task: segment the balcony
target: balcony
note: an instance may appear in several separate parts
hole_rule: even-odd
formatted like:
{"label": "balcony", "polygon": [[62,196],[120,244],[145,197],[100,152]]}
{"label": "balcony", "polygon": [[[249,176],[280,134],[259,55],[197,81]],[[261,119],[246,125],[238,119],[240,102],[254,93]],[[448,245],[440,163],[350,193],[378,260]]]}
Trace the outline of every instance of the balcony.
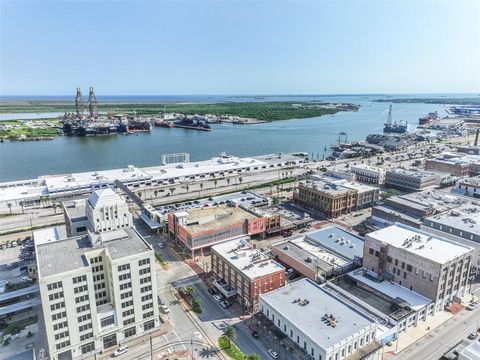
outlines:
{"label": "balcony", "polygon": [[213,284],[224,296],[228,298],[236,295],[237,293],[237,291],[227,283],[224,279],[219,279],[221,280],[215,280]]}

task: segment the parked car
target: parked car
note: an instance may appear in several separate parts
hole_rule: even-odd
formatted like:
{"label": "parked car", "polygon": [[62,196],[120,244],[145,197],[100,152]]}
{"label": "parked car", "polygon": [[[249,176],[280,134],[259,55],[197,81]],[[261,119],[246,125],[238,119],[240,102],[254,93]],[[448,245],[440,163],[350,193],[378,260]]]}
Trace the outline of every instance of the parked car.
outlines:
{"label": "parked car", "polygon": [[163,249],[164,247],[165,249],[165,244],[161,243],[159,243],[159,248]]}
{"label": "parked car", "polygon": [[160,308],[165,314],[169,313],[169,309],[167,305],[166,304],[162,304],[161,303]]}
{"label": "parked car", "polygon": [[213,288],[209,288],[208,291],[210,294],[215,295],[216,293],[215,289]]}
{"label": "parked car", "polygon": [[216,294],[212,296],[214,297],[213,298],[218,302],[222,302],[223,300],[222,296],[221,296],[217,294]]}
{"label": "parked car", "polygon": [[127,346],[121,346],[123,347],[119,347],[112,355],[113,357],[117,357],[121,355],[126,353],[129,350]]}
{"label": "parked car", "polygon": [[479,335],[475,332],[473,332],[469,334],[468,339],[473,340],[477,338],[478,336]]}
{"label": "parked car", "polygon": [[252,334],[252,335],[254,338],[258,338],[259,336],[258,332],[257,331],[253,331]]}
{"label": "parked car", "polygon": [[277,359],[279,356],[279,354],[272,349],[268,349],[268,352],[271,357],[275,359]]}
{"label": "parked car", "polygon": [[228,301],[222,301],[220,304],[222,307],[226,309],[232,306],[232,303]]}
{"label": "parked car", "polygon": [[478,302],[470,302],[472,303],[468,304],[467,309],[471,311],[477,308],[478,306]]}

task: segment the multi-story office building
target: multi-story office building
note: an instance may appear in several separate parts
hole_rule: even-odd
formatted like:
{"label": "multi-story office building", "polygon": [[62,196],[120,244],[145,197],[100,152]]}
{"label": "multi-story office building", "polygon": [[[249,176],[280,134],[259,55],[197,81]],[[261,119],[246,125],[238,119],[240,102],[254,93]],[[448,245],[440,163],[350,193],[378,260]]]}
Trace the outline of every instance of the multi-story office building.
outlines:
{"label": "multi-story office building", "polygon": [[213,277],[215,278],[214,285],[226,298],[235,299],[241,304],[249,308],[258,306],[258,298],[260,294],[267,293],[285,285],[286,281],[285,268],[275,261],[270,259],[268,256],[256,249],[248,242],[248,238],[243,238],[216,245],[212,247],[211,266]]}
{"label": "multi-story office building", "polygon": [[441,172],[460,177],[468,177],[470,173],[470,163],[458,157],[452,158],[444,156],[445,157],[432,159],[427,159],[425,163],[425,169],[433,171]]}
{"label": "multi-story office building", "polygon": [[192,258],[197,250],[203,251],[204,249],[216,244],[246,235],[255,235],[264,236],[267,225],[267,218],[231,203],[230,205],[207,206],[202,208],[190,208],[182,211],[172,212],[168,213],[168,229],[170,237],[181,242],[186,248],[192,252]]}
{"label": "multi-story office building", "polygon": [[[38,275],[43,312],[50,359],[83,359],[155,330],[159,325],[158,303],[156,285],[154,251],[132,226],[108,231],[87,234],[64,239],[49,237],[35,239]],[[90,200],[92,205],[102,194],[94,194]],[[118,204],[110,209],[118,209],[123,208]]]}
{"label": "multi-story office building", "polygon": [[480,198],[480,176],[475,176],[477,177],[468,178],[460,180],[457,184],[457,189],[459,190],[454,190],[471,197]]}
{"label": "multi-story office building", "polygon": [[468,282],[473,253],[473,248],[442,238],[433,235],[405,225],[398,224],[367,234],[365,238],[363,264],[365,268],[378,274],[380,278],[395,282],[410,290],[418,293],[435,302],[434,312],[441,310],[450,301],[457,297],[462,297],[466,295],[468,287]]}
{"label": "multi-story office building", "polygon": [[374,359],[381,346],[376,340],[378,324],[373,318],[361,311],[359,306],[354,306],[332,292],[328,291],[321,285],[316,284],[309,279],[304,279],[290,283],[275,291],[260,296],[260,312],[267,318],[294,343],[313,359],[318,360],[367,359]]}
{"label": "multi-story office building", "polygon": [[364,183],[380,185],[385,183],[386,173],[386,169],[365,164],[359,164],[350,168],[350,171],[356,175],[356,180]]}
{"label": "multi-story office building", "polygon": [[321,180],[316,180],[314,181],[309,181],[305,184],[299,184],[293,195],[294,201],[301,206],[319,213],[328,218],[335,218],[344,214],[349,213],[355,209],[357,202],[357,194],[355,190],[339,186],[333,183]]}
{"label": "multi-story office building", "polygon": [[314,176],[304,184],[300,184],[293,194],[294,201],[305,208],[318,212],[328,218],[334,218],[353,211],[371,206],[377,203],[379,198],[379,189],[377,188],[354,182],[349,181],[345,179],[340,179],[328,176]]}
{"label": "multi-story office building", "polygon": [[434,187],[438,184],[439,180],[439,175],[435,173],[431,172],[420,172],[401,169],[394,169],[386,171],[386,178],[385,182],[387,186],[398,189],[408,191],[418,191]]}
{"label": "multi-story office building", "polygon": [[86,202],[86,213],[92,232],[103,232],[127,227],[131,227],[133,223],[132,216],[128,208],[128,204],[119,197],[113,190],[108,188],[93,192]]}

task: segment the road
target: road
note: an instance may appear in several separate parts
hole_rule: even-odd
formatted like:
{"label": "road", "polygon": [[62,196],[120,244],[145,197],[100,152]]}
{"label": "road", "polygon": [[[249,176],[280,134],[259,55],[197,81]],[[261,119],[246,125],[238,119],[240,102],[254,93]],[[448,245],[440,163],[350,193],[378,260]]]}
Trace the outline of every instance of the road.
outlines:
{"label": "road", "polygon": [[464,310],[457,314],[452,318],[441,325],[422,338],[411,345],[398,354],[394,359],[398,360],[423,359],[424,360],[437,360],[451,348],[463,339],[467,338],[468,334],[477,330],[480,322],[480,311],[478,308],[473,311]]}
{"label": "road", "polygon": [[[203,357],[219,358],[218,354],[208,353],[208,348],[217,347],[217,339],[222,335],[224,326],[234,326],[238,332],[235,342],[244,353],[257,353],[264,359],[268,358],[267,352],[260,342],[252,337],[247,323],[239,318],[242,310],[238,304],[229,309],[223,309],[208,292],[205,284],[192,269],[189,265],[180,260],[168,244],[168,240],[160,235],[152,234],[141,221],[136,220],[135,224],[137,229],[148,242],[154,246],[156,252],[162,254],[162,258],[169,267],[165,270],[158,265],[157,278],[158,295],[162,302],[168,305],[170,311],[167,317],[174,329],[160,339],[154,339],[154,351],[160,347],[173,342],[184,341],[184,343],[175,347],[179,349],[190,349],[189,343],[192,339],[207,344],[203,346],[194,344],[193,351]],[[176,296],[177,288],[191,285],[194,289],[194,297],[201,300],[202,314],[197,316],[185,311]],[[149,346],[148,341],[144,344],[140,344],[128,352],[128,359],[138,359],[149,354]],[[168,245],[162,249],[157,245],[161,242]]]}

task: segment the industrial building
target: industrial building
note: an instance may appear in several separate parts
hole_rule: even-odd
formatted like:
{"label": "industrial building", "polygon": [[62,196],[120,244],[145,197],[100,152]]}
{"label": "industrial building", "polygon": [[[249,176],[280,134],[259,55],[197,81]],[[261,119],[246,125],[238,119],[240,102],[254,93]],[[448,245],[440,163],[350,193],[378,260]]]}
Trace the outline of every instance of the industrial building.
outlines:
{"label": "industrial building", "polygon": [[260,313],[269,320],[294,343],[313,359],[325,360],[360,359],[372,359],[381,347],[380,343],[376,340],[378,328],[378,323],[372,318],[347,302],[330,292],[320,285],[315,284],[309,278],[290,283],[282,288],[260,296]]}
{"label": "industrial building", "polygon": [[[154,251],[133,227],[121,226],[110,209],[122,209],[121,198],[116,206],[110,202],[115,201],[110,192],[101,191],[92,193],[87,202],[92,208],[89,229],[94,229],[96,224],[101,224],[97,232],[87,230],[87,234],[68,238],[57,236],[54,231],[50,233],[38,233],[34,236],[37,258],[37,268],[48,349],[50,359],[81,359],[94,356],[121,343],[151,332],[160,325],[156,284]],[[105,206],[109,209],[109,220],[99,210]],[[117,224],[116,230],[108,230],[109,224]]]}
{"label": "industrial building", "polygon": [[394,169],[386,171],[386,178],[385,182],[386,186],[397,189],[407,191],[419,191],[423,190],[437,186],[439,179],[439,175],[435,173],[431,172],[420,172],[401,169]]}
{"label": "industrial building", "polygon": [[234,204],[223,204],[225,205],[209,206],[198,208],[192,208],[177,212],[173,211],[168,214],[168,231],[171,238],[178,241],[186,247],[191,252],[193,257],[196,250],[200,250],[203,254],[204,249],[209,248],[213,245],[246,235],[257,235],[263,237],[265,234],[267,222],[267,218],[259,216]]}
{"label": "industrial building", "polygon": [[382,279],[396,283],[429,299],[434,302],[433,313],[442,310],[448,302],[457,300],[467,294],[468,282],[474,249],[472,248],[431,234],[417,229],[400,224],[396,224],[378,231],[371,232],[365,236],[363,266],[377,275],[378,281]]}
{"label": "industrial building", "polygon": [[463,158],[458,157],[458,155],[454,154],[449,154],[445,153],[440,156],[436,158],[432,159],[427,159],[425,163],[425,169],[432,171],[441,172],[460,177],[468,177],[470,173],[470,163]]}
{"label": "industrial building", "polygon": [[363,251],[363,239],[337,226],[331,226],[315,231],[293,239],[276,244],[271,248],[272,252],[277,256],[279,262],[316,282],[323,282],[332,277],[340,275],[352,270],[357,267],[361,266]]}
{"label": "industrial building", "polygon": [[381,185],[385,183],[386,173],[386,169],[365,164],[360,164],[353,166],[351,166],[350,171],[356,175],[356,179],[357,181],[369,184]]}
{"label": "industrial building", "polygon": [[242,238],[216,245],[212,247],[211,265],[212,273],[214,280],[213,284],[226,298],[235,300],[249,309],[253,310],[258,308],[258,299],[261,294],[267,293],[285,285],[286,281],[286,277],[285,268],[249,243],[248,238]]}
{"label": "industrial building", "polygon": [[275,154],[246,158],[241,158],[223,154],[208,160],[193,162],[188,162],[165,163],[159,166],[140,168],[130,165],[125,168],[79,173],[41,176],[37,179],[24,180],[0,183],[0,206],[5,206],[9,203],[14,206],[18,205],[29,206],[38,205],[43,201],[58,202],[87,197],[95,190],[110,188],[116,188],[116,180],[132,190],[151,189],[156,187],[167,186],[186,181],[196,181],[235,176],[247,173],[258,173],[291,167],[303,163],[305,159],[305,154],[299,153],[297,154]]}

